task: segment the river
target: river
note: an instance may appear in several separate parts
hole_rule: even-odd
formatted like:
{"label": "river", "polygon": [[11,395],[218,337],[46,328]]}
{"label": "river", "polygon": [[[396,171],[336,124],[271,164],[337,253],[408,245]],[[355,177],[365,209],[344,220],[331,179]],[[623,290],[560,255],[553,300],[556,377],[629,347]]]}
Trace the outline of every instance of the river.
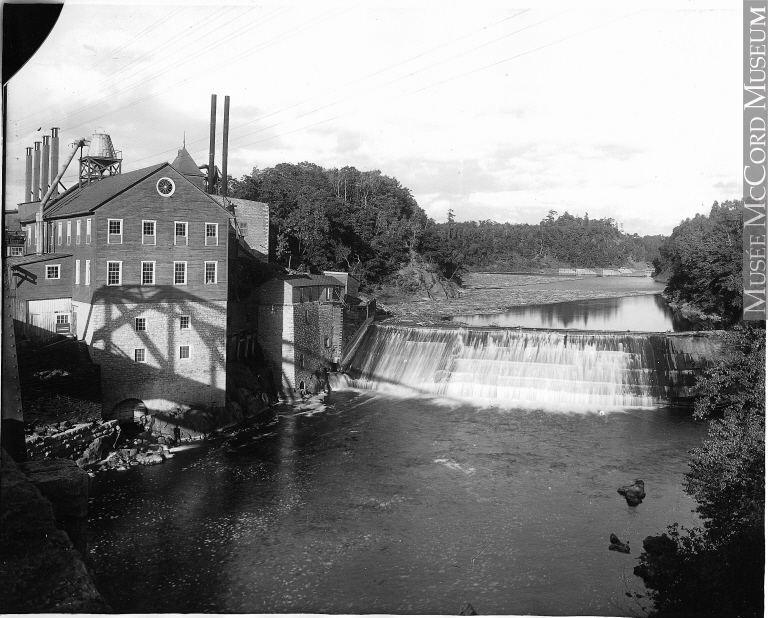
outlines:
{"label": "river", "polygon": [[[584,412],[473,405],[465,401],[422,397],[397,397],[386,392],[352,390],[334,391],[324,402],[281,408],[277,422],[266,429],[242,429],[235,435],[181,450],[165,465],[101,473],[92,481],[90,505],[90,550],[100,591],[116,612],[331,613],[457,614],[470,602],[479,614],[548,615],[626,615],[626,607],[637,609],[626,592],[643,592],[642,582],[632,574],[645,536],[662,533],[671,522],[695,525],[694,503],[681,489],[690,451],[706,436],[706,423],[693,421],[689,412],[658,408]],[[647,497],[638,507],[629,507],[616,489],[638,478],[645,480]],[[632,547],[628,555],[607,550],[611,532]]]}

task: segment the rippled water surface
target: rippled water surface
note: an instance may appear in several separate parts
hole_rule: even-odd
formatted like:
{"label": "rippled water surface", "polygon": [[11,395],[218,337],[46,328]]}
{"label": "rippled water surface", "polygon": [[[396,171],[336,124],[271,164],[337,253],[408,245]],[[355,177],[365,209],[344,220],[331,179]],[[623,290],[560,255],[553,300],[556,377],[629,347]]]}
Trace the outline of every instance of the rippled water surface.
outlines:
{"label": "rippled water surface", "polygon": [[[91,490],[91,549],[102,593],[116,612],[192,612],[411,613],[456,614],[470,601],[479,614],[622,615],[627,584],[640,591],[640,581],[631,574],[645,536],[662,532],[672,522],[693,525],[693,503],[681,490],[689,449],[699,444],[707,430],[684,413],[665,410],[637,410],[599,415],[485,408],[348,391],[332,393],[327,409],[301,412],[286,409],[269,431],[244,430],[230,439],[183,451],[165,465],[97,475]],[[637,478],[645,479],[647,498],[639,507],[629,508],[615,489]],[[631,555],[607,551],[611,532],[631,545]]]}

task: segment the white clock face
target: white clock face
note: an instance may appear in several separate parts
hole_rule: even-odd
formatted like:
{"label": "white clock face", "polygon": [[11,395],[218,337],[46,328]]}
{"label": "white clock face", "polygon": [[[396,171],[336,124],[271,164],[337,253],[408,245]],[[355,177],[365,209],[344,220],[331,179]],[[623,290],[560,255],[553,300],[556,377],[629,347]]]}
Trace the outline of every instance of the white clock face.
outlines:
{"label": "white clock face", "polygon": [[164,177],[159,179],[156,186],[158,193],[163,196],[168,197],[174,193],[175,189],[175,183],[170,178]]}

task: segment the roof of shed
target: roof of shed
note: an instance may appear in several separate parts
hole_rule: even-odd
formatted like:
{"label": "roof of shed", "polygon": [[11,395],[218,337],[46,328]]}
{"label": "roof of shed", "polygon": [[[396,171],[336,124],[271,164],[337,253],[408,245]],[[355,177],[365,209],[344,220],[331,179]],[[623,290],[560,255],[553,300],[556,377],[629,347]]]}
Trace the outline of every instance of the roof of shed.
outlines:
{"label": "roof of shed", "polygon": [[14,256],[6,258],[6,263],[13,268],[24,265],[44,261],[57,260],[63,258],[72,257],[72,254],[30,254],[23,256]]}
{"label": "roof of shed", "polygon": [[343,287],[344,283],[333,277],[321,275],[302,274],[304,275],[290,275],[282,277],[284,281],[293,287],[333,286],[338,286]]}

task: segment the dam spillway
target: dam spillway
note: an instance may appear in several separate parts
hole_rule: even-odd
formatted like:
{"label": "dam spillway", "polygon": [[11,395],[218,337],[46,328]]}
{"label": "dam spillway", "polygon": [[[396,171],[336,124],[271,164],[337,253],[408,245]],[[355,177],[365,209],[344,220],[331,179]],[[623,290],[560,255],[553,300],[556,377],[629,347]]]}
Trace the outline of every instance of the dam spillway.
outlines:
{"label": "dam spillway", "polygon": [[335,386],[437,396],[466,401],[514,405],[559,406],[589,409],[655,407],[683,401],[691,397],[696,375],[716,356],[719,346],[717,333],[639,333],[532,330],[493,328],[454,328],[375,325],[370,326],[345,365],[346,374],[337,378]]}

